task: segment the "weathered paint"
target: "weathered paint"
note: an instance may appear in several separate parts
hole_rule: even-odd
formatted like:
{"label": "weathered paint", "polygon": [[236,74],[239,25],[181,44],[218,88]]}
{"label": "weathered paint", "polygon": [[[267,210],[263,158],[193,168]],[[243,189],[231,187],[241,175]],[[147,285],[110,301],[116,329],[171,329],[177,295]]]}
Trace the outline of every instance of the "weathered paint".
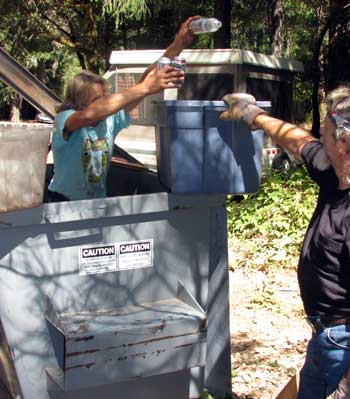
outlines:
{"label": "weathered paint", "polygon": [[[137,399],[184,399],[200,397],[208,380],[213,388],[224,386],[230,377],[230,366],[222,373],[213,373],[218,367],[217,362],[229,363],[230,355],[226,334],[222,329],[228,322],[228,295],[225,303],[216,301],[218,290],[216,269],[220,268],[222,277],[227,273],[226,252],[226,237],[217,231],[225,227],[224,196],[183,196],[161,193],[99,200],[46,204],[39,208],[0,215],[0,315],[4,330],[4,342],[10,348],[9,355],[20,390],[19,399],[115,399],[115,391],[122,397]],[[154,267],[80,277],[78,265],[80,246],[106,244],[116,242],[139,241],[152,238],[154,245]],[[215,356],[207,356],[211,346],[215,347]],[[207,294],[213,286],[213,297]]]}

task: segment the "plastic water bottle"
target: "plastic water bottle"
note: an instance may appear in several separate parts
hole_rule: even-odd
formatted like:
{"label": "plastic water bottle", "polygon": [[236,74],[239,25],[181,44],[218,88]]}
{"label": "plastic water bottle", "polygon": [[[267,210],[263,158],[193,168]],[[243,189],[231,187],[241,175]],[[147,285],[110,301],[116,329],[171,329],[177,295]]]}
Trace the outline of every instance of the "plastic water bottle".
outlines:
{"label": "plastic water bottle", "polygon": [[220,21],[215,18],[201,18],[199,19],[194,20],[189,24],[189,28],[194,34],[198,34],[210,32],[215,32],[223,25]]}

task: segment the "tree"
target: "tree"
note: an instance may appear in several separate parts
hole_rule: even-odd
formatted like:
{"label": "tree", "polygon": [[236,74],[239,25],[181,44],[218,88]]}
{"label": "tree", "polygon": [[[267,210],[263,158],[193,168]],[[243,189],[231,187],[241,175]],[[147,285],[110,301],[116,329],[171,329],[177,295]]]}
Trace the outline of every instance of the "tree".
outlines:
{"label": "tree", "polygon": [[222,27],[214,35],[214,48],[231,48],[231,0],[216,0],[214,4],[214,16],[222,22]]}
{"label": "tree", "polygon": [[330,20],[330,14],[327,15],[327,12],[324,7],[321,6],[317,8],[317,14],[320,21],[314,47],[312,65],[311,63],[312,79],[313,83],[312,98],[313,120],[311,133],[316,137],[320,137],[320,112],[319,107],[320,85],[323,73],[323,61],[321,60],[322,50],[322,46],[327,32],[329,28]]}
{"label": "tree", "polygon": [[24,2],[23,6],[31,16],[42,28],[45,32],[46,36],[56,43],[59,43],[72,51],[74,51],[79,61],[81,68],[85,69],[89,69],[97,73],[103,68],[104,59],[99,56],[99,51],[102,41],[100,40],[99,23],[102,13],[102,5],[101,1],[80,0],[74,0],[63,2],[56,0],[31,0]]}
{"label": "tree", "polygon": [[270,36],[270,47],[272,55],[278,57],[282,57],[283,51],[283,37],[282,33],[283,23],[283,13],[282,0],[271,0],[271,6],[270,4],[271,9]]}
{"label": "tree", "polygon": [[[0,0],[0,24],[2,28],[0,31],[0,42],[3,48],[9,52],[14,58],[46,84],[59,95],[61,94],[62,77],[68,68],[73,64],[72,59],[68,59],[65,49],[56,45],[45,34],[40,24],[37,24],[28,9],[23,7],[24,2],[18,0],[14,0],[9,3],[4,0]],[[0,105],[2,109],[8,109],[7,113],[13,121],[18,121],[20,115],[19,110],[22,104],[27,105],[12,89],[1,85],[0,88]],[[28,113],[25,117],[34,118],[35,112],[31,107],[25,107]],[[1,116],[6,117],[6,114]]]}
{"label": "tree", "polygon": [[117,41],[117,29],[127,12],[128,17],[138,20],[145,15],[147,9],[145,0],[67,0],[63,2],[59,0],[29,0],[25,2],[14,0],[18,14],[23,16],[31,22],[30,30],[35,26],[37,31],[49,41],[60,44],[76,56],[82,69],[88,69],[98,73],[105,71],[110,51]]}
{"label": "tree", "polygon": [[231,34],[231,46],[234,48],[239,48],[262,53],[269,53],[270,48],[269,37],[269,20],[270,0],[261,0],[257,2],[256,0],[232,0]]}
{"label": "tree", "polygon": [[332,0],[330,6],[329,29],[329,35],[327,52],[325,56],[325,90],[327,91],[341,84],[349,84],[350,80],[350,39],[350,5],[349,0],[342,1],[340,0]]}
{"label": "tree", "polygon": [[326,7],[318,7],[320,23],[313,54],[313,61],[312,65],[313,71],[313,91],[312,95],[313,109],[313,116],[312,133],[315,137],[319,137],[320,123],[320,114],[319,105],[324,96],[324,93],[340,84],[349,84],[350,80],[349,68],[343,67],[350,61],[349,26],[349,5],[348,1],[340,0],[331,0]]}
{"label": "tree", "polygon": [[152,0],[42,0],[12,1],[0,0],[0,40],[5,48],[20,62],[61,95],[63,83],[73,70],[70,66],[92,70],[100,74],[107,69],[110,53],[112,49],[164,48],[168,45],[182,22],[191,15],[214,16],[223,22],[222,28],[215,34],[198,35],[191,47],[198,48],[240,48],[281,57],[298,59],[305,64],[305,73],[297,79],[297,98],[312,100],[314,111],[314,132],[318,132],[317,118],[319,121],[318,105],[324,89],[328,90],[338,83],[350,81],[350,71],[348,67],[349,47],[349,0],[258,0],[199,0],[192,2],[185,0],[171,0],[164,2]]}

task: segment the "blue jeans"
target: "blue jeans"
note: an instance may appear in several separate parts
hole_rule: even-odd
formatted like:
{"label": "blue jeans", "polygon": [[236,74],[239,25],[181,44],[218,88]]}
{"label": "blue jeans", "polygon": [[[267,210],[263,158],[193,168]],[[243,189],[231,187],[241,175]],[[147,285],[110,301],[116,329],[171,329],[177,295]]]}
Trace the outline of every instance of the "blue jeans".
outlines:
{"label": "blue jeans", "polygon": [[333,392],[335,391],[342,377],[350,367],[350,325],[341,325],[327,328],[326,328],[313,335],[308,344],[305,362],[300,373],[300,384],[297,399],[324,399]]}

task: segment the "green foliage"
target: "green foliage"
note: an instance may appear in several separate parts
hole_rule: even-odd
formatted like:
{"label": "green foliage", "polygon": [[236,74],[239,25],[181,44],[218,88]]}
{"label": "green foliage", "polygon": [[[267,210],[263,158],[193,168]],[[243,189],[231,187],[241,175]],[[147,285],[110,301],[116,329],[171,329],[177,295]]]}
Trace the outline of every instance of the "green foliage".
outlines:
{"label": "green foliage", "polygon": [[148,13],[149,13],[149,9],[145,0],[106,0],[103,6],[104,12],[113,15],[117,20],[117,24],[118,26],[119,18],[123,15],[128,15],[137,19],[141,19],[143,17]]}
{"label": "green foliage", "polygon": [[[65,80],[77,70],[77,60],[75,54],[71,52],[68,48],[60,44],[49,36],[46,31],[46,21],[42,18],[38,24],[38,19],[37,9],[32,1],[24,2],[13,0],[11,3],[0,0],[0,23],[2,27],[0,34],[0,41],[4,49],[10,53],[16,60],[38,78],[59,96],[63,95],[63,87]],[[9,106],[14,99],[15,95],[14,90],[0,83],[0,114],[2,119],[7,119],[9,116]],[[50,9],[47,5],[47,10],[44,9],[40,11],[46,11]]]}
{"label": "green foliage", "polygon": [[[173,39],[181,24],[189,17],[194,15],[213,16],[213,11],[214,1],[189,2],[186,0],[170,0],[166,2],[158,2],[155,0],[148,0],[147,3],[149,10],[141,20],[135,20],[131,14],[123,16],[123,24],[127,29],[127,33],[128,41],[125,48],[131,49],[135,48],[139,49],[166,48]],[[213,48],[213,34],[204,34],[197,36],[191,47],[194,48]]]}
{"label": "green foliage", "polygon": [[[185,0],[171,0],[164,2],[153,0],[73,0],[64,2],[57,0],[14,0],[10,1],[0,0],[0,43],[17,60],[61,95],[63,83],[71,73],[70,64],[76,66],[78,59],[81,68],[90,69],[97,73],[104,73],[108,68],[108,61],[111,51],[117,49],[140,49],[165,48],[169,45],[180,25],[186,18],[192,15],[213,16],[221,0],[214,0],[189,2]],[[308,111],[312,91],[313,65],[313,53],[320,28],[329,12],[329,0],[283,0],[283,57],[297,59],[304,63],[306,73],[296,79],[295,92],[295,101],[306,103]],[[231,47],[244,49],[266,54],[270,54],[271,0],[231,0]],[[213,48],[214,42],[212,33],[197,36],[191,47],[196,48]],[[328,47],[327,37],[324,44],[321,58],[326,60]],[[57,44],[63,46],[58,49]]]}
{"label": "green foliage", "polygon": [[245,49],[257,52],[265,53],[269,53],[269,29],[268,25],[270,5],[268,0],[262,0],[258,2],[254,0],[234,0],[232,3],[232,19],[231,23],[232,39],[232,48],[238,48]]}
{"label": "green foliage", "polygon": [[[297,2],[294,0],[283,0],[283,22],[282,26],[283,46],[283,57],[295,59],[303,62],[305,69],[305,73],[297,79],[295,90],[295,99],[298,101],[309,101],[312,94],[313,60],[315,44],[318,37],[318,32],[322,23],[322,15],[329,11],[329,2],[325,0],[301,0]],[[271,1],[267,0],[261,0],[257,2],[253,0],[232,0],[232,6],[231,29],[232,35],[231,44],[232,48],[240,48],[262,53],[270,54],[270,43]],[[325,40],[325,51],[327,48],[327,40]],[[327,58],[325,53],[322,58]]]}
{"label": "green foliage", "polygon": [[201,395],[200,399],[216,399],[211,395],[209,394],[207,390],[206,389],[202,395]]}
{"label": "green foliage", "polygon": [[[264,265],[266,261],[270,266],[275,263],[284,260],[288,257],[297,258],[305,231],[316,203],[318,188],[309,178],[304,166],[287,173],[274,172],[262,183],[260,191],[253,195],[245,195],[243,201],[237,202],[233,196],[228,198],[228,229],[233,241],[247,248],[247,254],[251,254],[254,259],[247,259],[243,260],[253,267],[259,264]],[[259,260],[262,255],[266,258]]]}
{"label": "green foliage", "polygon": [[232,399],[232,396],[231,395],[227,395],[224,397],[215,397],[213,396],[205,389],[203,394],[201,395],[200,399]]}

